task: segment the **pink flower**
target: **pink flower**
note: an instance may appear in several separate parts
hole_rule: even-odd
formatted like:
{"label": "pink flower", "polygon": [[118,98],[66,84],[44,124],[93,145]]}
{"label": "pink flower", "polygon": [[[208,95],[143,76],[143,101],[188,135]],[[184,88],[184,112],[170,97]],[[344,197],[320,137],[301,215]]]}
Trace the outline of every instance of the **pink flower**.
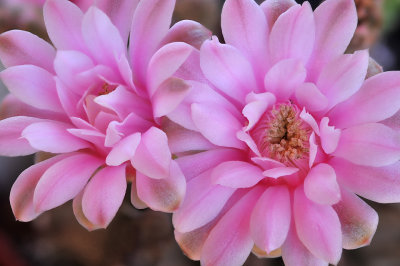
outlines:
{"label": "pink flower", "polygon": [[400,72],[388,72],[366,79],[369,56],[367,51],[360,51],[353,54],[344,54],[356,28],[357,18],[353,0],[326,0],[313,12],[308,1],[301,6],[291,0],[265,1],[260,7],[253,0],[227,0],[222,11],[222,30],[227,44],[220,44],[216,37],[202,45],[200,53],[200,66],[208,81],[194,85],[192,91],[203,92],[202,96],[186,98],[174,117],[169,115],[170,119],[182,126],[206,137],[214,146],[202,152],[192,153],[177,160],[187,179],[187,196],[179,210],[173,216],[176,238],[183,250],[190,258],[201,261],[202,265],[242,265],[251,251],[260,257],[282,256],[286,265],[319,265],[338,264],[343,249],[353,249],[369,244],[377,226],[378,214],[355,194],[381,203],[400,202],[400,134],[395,125],[400,107]]}
{"label": "pink flower", "polygon": [[176,162],[172,158],[167,136],[160,128],[161,118],[173,110],[189,89],[189,85],[174,73],[179,69],[189,71],[185,63],[192,53],[199,53],[195,47],[180,41],[185,41],[199,47],[199,43],[210,36],[207,30],[195,22],[181,21],[169,29],[175,0],[148,0],[144,1],[122,0],[114,1],[112,5],[106,0],[97,2],[104,12],[93,6],[84,13],[75,5],[65,0],[51,0],[44,5],[44,17],[49,36],[56,49],[49,44],[30,33],[16,30],[0,35],[0,58],[7,69],[1,73],[1,77],[11,93],[3,103],[2,109],[8,118],[0,121],[0,154],[8,156],[26,155],[41,151],[58,154],[25,170],[16,181],[11,191],[10,199],[13,212],[18,220],[29,221],[46,211],[73,199],[74,213],[80,223],[90,230],[107,227],[123,201],[128,181],[132,182],[131,198],[133,205],[139,208],[149,207],[155,210],[170,212],[178,207],[185,192],[185,179]]}

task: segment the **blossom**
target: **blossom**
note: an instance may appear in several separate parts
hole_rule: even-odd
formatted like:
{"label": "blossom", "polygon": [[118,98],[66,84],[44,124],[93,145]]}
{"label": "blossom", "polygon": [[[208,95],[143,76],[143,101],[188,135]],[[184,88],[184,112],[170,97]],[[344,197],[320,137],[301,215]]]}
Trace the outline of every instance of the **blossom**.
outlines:
{"label": "blossom", "polygon": [[65,0],[49,0],[44,7],[44,17],[48,34],[54,46],[27,32],[15,30],[0,35],[0,57],[6,68],[1,74],[1,78],[11,93],[2,103],[2,116],[8,117],[0,122],[0,154],[7,156],[20,156],[42,151],[55,154],[52,158],[36,164],[24,171],[18,178],[12,188],[10,196],[11,205],[16,218],[21,221],[31,221],[43,212],[58,206],[72,199],[75,216],[81,224],[90,230],[107,227],[123,201],[128,181],[132,183],[131,200],[136,208],[150,207],[154,210],[170,212],[178,207],[185,192],[185,179],[178,165],[172,158],[167,136],[161,128],[162,117],[172,111],[189,89],[189,85],[175,73],[179,70],[190,71],[185,65],[191,54],[198,51],[199,43],[210,36],[209,32],[198,23],[187,21],[179,22],[169,29],[175,0],[135,1],[131,0],[97,1],[99,8],[93,5],[84,13],[74,4]]}
{"label": "blossom", "polygon": [[353,249],[369,244],[376,230],[378,214],[358,196],[382,203],[400,202],[400,138],[398,123],[400,104],[400,72],[381,73],[366,79],[369,59],[368,51],[359,51],[353,54],[343,54],[356,29],[357,17],[353,0],[326,0],[314,12],[308,2],[300,5],[291,0],[266,1],[259,6],[253,0],[227,0],[222,11],[222,30],[226,44],[221,44],[216,37],[203,43],[200,52],[200,66],[206,81],[193,85],[192,91],[204,91],[201,97],[187,97],[171,119],[183,127],[207,138],[214,145],[208,149],[199,149],[176,160],[187,178],[187,195],[182,205],[173,215],[176,239],[185,253],[192,259],[201,261],[202,265],[242,265],[251,252],[260,257],[282,256],[286,265],[319,265],[338,264],[343,249]]}

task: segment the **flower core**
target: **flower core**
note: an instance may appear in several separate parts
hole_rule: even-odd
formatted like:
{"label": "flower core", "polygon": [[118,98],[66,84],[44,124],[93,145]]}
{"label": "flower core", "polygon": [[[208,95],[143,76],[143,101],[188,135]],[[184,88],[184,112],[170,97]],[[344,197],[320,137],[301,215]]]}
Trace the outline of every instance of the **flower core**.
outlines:
{"label": "flower core", "polygon": [[283,162],[287,162],[303,158],[304,155],[308,153],[308,133],[303,124],[303,122],[298,116],[298,110],[297,106],[290,104],[280,104],[277,108],[276,106],[271,110],[266,112],[260,121],[258,126],[254,129],[258,146],[260,151],[263,156],[269,157]]}

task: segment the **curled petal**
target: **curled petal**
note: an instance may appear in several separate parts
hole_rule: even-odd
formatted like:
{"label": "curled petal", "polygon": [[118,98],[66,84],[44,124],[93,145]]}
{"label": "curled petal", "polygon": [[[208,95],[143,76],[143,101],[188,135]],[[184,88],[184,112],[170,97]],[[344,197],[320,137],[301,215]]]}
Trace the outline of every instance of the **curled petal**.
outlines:
{"label": "curled petal", "polygon": [[106,160],[107,165],[112,166],[117,166],[122,164],[123,162],[128,161],[133,158],[133,157],[140,142],[141,138],[141,134],[139,133],[135,133],[126,137],[120,141],[116,144],[115,145],[110,152],[107,157]]}
{"label": "curled petal", "polygon": [[182,20],[173,25],[165,37],[162,43],[165,44],[175,42],[184,42],[196,48],[196,49],[200,49],[201,46],[204,41],[211,38],[212,32],[199,23],[191,20]]}
{"label": "curled petal", "polygon": [[269,30],[271,30],[276,21],[280,15],[287,11],[288,9],[297,4],[296,1],[292,0],[282,0],[278,1],[274,0],[267,0],[263,2],[262,2],[260,6],[264,13],[266,17]]}
{"label": "curled petal", "polygon": [[73,200],[73,212],[76,218],[80,225],[84,227],[89,231],[93,231],[101,228],[101,226],[100,225],[96,225],[94,224],[90,221],[88,219],[85,215],[82,208],[82,199],[84,191],[83,189]]}
{"label": "curled petal", "polygon": [[341,134],[341,130],[339,129],[335,129],[335,127],[331,126],[328,125],[329,121],[329,118],[325,117],[321,119],[320,126],[320,134],[322,147],[327,154],[333,153],[336,149],[338,145],[340,138]]}

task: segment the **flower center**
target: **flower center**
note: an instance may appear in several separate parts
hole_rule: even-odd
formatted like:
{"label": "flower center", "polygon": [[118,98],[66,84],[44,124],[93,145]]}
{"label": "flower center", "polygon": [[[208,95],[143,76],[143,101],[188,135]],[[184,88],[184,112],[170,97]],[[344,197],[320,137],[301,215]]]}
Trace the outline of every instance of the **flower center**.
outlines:
{"label": "flower center", "polygon": [[302,121],[298,116],[298,112],[297,107],[291,104],[280,104],[277,109],[275,106],[271,111],[267,111],[254,130],[255,139],[262,155],[268,157],[284,162],[300,159],[309,152],[308,133],[304,126]]}
{"label": "flower center", "polygon": [[101,95],[106,95],[110,93],[116,89],[118,87],[115,85],[111,85],[107,83],[104,83],[99,93],[99,97]]}

